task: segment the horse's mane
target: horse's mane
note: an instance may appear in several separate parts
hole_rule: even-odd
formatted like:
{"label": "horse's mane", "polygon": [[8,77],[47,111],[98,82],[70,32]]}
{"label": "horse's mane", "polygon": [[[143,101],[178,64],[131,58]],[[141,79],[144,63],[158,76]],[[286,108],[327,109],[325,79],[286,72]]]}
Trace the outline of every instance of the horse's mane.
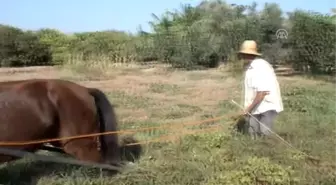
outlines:
{"label": "horse's mane", "polygon": [[[106,96],[101,90],[94,88],[89,88],[90,93],[94,98],[97,109],[98,117],[100,132],[112,132],[117,131],[117,121],[114,109],[113,107]],[[101,148],[105,156],[103,157],[107,157],[108,153],[114,151],[114,152],[119,150],[118,141],[118,135],[116,134],[112,134],[110,135],[104,135],[100,137],[101,144]]]}
{"label": "horse's mane", "polygon": [[[116,155],[122,159],[125,159],[129,161],[133,161],[139,158],[142,152],[142,148],[140,145],[136,145],[126,146],[129,144],[139,142],[132,136],[122,137],[119,144],[118,138],[118,134],[114,134],[110,135],[105,135],[100,138],[101,144],[101,148],[106,158],[110,155]],[[94,97],[98,113],[98,116],[100,132],[113,132],[118,130],[118,126],[117,119],[115,112],[114,107],[109,101],[104,93],[98,89],[90,88],[89,90],[90,94]]]}

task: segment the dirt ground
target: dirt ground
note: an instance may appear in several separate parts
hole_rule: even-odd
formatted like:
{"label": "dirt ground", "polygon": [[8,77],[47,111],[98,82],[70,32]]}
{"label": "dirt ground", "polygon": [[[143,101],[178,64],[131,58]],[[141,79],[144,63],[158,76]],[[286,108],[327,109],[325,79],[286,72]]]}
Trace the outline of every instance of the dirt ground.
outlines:
{"label": "dirt ground", "polygon": [[[189,111],[193,111],[191,106],[194,106],[196,112],[211,111],[218,103],[218,98],[223,99],[236,92],[227,90],[240,85],[231,78],[223,79],[223,74],[220,70],[206,71],[194,71],[190,72],[174,71],[167,71],[164,67],[152,66],[148,67],[138,67],[134,68],[130,67],[126,69],[116,67],[112,69],[108,73],[95,70],[85,69],[85,71],[68,69],[53,67],[37,67],[15,68],[0,68],[0,81],[7,81],[40,78],[46,78],[50,79],[57,78],[65,79],[73,81],[88,87],[93,87],[101,89],[106,93],[111,93],[112,99],[116,101],[115,103],[120,105],[118,110],[124,119],[129,121],[131,112],[133,119],[146,119],[149,117],[165,117],[168,119],[173,119],[178,118],[177,112]],[[164,115],[167,111],[162,109],[171,109],[171,116]],[[190,112],[190,115],[197,115]]]}

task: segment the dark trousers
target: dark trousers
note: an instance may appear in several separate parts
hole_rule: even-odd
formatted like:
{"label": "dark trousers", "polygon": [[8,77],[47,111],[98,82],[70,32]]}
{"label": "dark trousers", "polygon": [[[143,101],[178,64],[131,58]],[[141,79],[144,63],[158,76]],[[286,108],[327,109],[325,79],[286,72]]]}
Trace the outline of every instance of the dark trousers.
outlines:
{"label": "dark trousers", "polygon": [[267,136],[271,134],[270,130],[274,129],[273,128],[274,121],[276,117],[279,114],[274,110],[270,110],[260,114],[254,114],[251,116],[246,116],[244,120],[240,120],[237,124],[237,128],[239,132],[241,132],[245,134],[249,134],[251,137],[255,138],[258,136]]}

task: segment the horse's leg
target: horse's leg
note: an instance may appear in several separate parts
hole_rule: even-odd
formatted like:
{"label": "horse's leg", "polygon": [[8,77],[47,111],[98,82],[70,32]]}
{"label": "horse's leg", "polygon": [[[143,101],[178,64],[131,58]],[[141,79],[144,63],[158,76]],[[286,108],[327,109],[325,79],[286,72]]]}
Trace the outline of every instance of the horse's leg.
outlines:
{"label": "horse's leg", "polygon": [[[71,110],[73,111],[67,111],[67,115],[60,115],[60,132],[59,137],[77,136],[79,135],[95,133],[99,132],[98,123],[97,125],[96,117],[93,111],[89,109],[76,107]],[[86,138],[74,139],[68,140],[64,140],[59,143],[60,145],[67,154],[71,155],[80,160],[95,162],[101,163],[104,162],[103,157],[99,149],[98,143],[96,137],[90,137]]]}
{"label": "horse's leg", "polygon": [[[55,82],[49,89],[48,95],[56,110],[58,119],[57,119],[59,127],[57,137],[66,137],[87,134],[95,133],[99,132],[99,123],[97,117],[97,111],[93,97],[88,93],[86,88],[79,87],[72,84],[67,83]],[[60,145],[64,151],[69,154],[80,160],[87,161],[102,163],[105,162],[99,146],[96,138],[91,137],[87,138],[84,138],[60,141]]]}
{"label": "horse's leg", "polygon": [[[96,117],[93,111],[89,109],[75,107],[71,111],[67,111],[67,115],[60,115],[60,130],[59,137],[77,136],[80,135],[95,133],[99,132],[98,124],[96,122]],[[99,149],[98,143],[96,137],[86,137],[88,138],[73,139],[60,141],[59,144],[67,154],[71,155],[80,160],[95,162],[99,163],[104,162],[103,157]]]}
{"label": "horse's leg", "polygon": [[98,149],[97,142],[95,142],[93,138],[84,138],[80,139],[75,139],[64,143],[63,150],[67,153],[71,155],[80,160],[94,162],[100,163],[104,162],[101,154],[99,150]]}

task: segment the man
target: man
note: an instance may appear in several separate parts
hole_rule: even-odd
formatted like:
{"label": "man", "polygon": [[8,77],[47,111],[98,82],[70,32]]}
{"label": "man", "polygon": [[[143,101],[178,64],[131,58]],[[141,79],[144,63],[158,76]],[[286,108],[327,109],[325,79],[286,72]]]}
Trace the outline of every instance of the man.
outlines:
{"label": "man", "polygon": [[255,41],[251,40],[245,40],[241,46],[239,53],[239,57],[243,59],[246,67],[245,71],[244,92],[244,105],[245,109],[243,114],[247,117],[247,125],[248,127],[246,131],[254,138],[257,136],[266,136],[271,134],[269,130],[272,130],[273,124],[275,118],[279,112],[283,111],[283,107],[280,89],[273,67],[265,60],[260,58],[261,54],[257,52],[257,45]]}

